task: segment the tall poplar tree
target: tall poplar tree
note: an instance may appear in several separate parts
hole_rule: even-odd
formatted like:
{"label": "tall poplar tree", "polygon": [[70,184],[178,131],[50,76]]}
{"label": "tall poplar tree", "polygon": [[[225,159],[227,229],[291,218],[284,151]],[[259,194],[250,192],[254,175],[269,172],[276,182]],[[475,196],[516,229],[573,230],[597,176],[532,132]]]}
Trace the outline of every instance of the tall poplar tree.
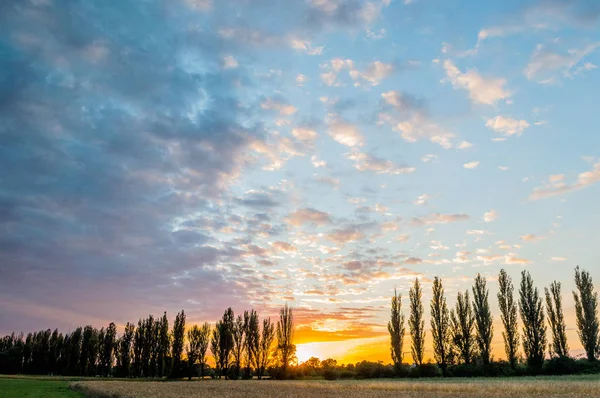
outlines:
{"label": "tall poplar tree", "polygon": [[522,276],[520,288],[520,312],[523,325],[523,346],[527,361],[529,367],[535,370],[540,370],[543,364],[546,342],[546,331],[545,318],[542,304],[542,300],[539,296],[538,289],[534,287],[532,278],[528,271],[522,271]]}
{"label": "tall poplar tree", "polygon": [[245,310],[244,317],[245,331],[246,337],[245,341],[246,361],[246,373],[249,377],[251,374],[251,367],[255,364],[255,359],[258,354],[260,339],[260,327],[258,315],[254,309],[249,312]]}
{"label": "tall poplar tree", "polygon": [[447,306],[441,279],[435,276],[433,283],[433,296],[430,304],[431,316],[431,324],[434,349],[434,357],[439,366],[444,370],[448,363],[451,349],[449,328],[450,324],[450,318]]}
{"label": "tall poplar tree", "polygon": [[413,360],[416,365],[422,365],[423,361],[425,337],[424,307],[422,301],[422,290],[420,284],[419,279],[415,277],[415,281],[409,292],[410,304],[410,316],[408,321],[411,338],[411,351]]}
{"label": "tall poplar tree", "polygon": [[277,338],[277,348],[278,356],[285,375],[288,367],[296,352],[296,347],[293,343],[294,331],[294,325],[293,310],[286,303],[285,306],[280,309],[280,315],[277,324],[276,334]]}
{"label": "tall poplar tree", "polygon": [[184,348],[184,344],[185,322],[186,319],[185,314],[183,309],[181,312],[177,314],[174,324],[172,335],[172,348],[171,352],[172,358],[171,377],[176,378],[181,377],[183,371],[182,360],[182,355]]}
{"label": "tall poplar tree", "polygon": [[267,319],[263,319],[263,324],[262,328],[260,341],[258,347],[257,355],[255,357],[255,367],[257,374],[258,379],[261,379],[265,372],[269,364],[271,355],[272,348],[275,337],[275,325],[271,322],[270,318],[265,318]]}
{"label": "tall poplar tree", "polygon": [[553,354],[559,357],[564,357],[568,356],[568,347],[566,333],[566,327],[562,308],[561,283],[556,281],[553,281],[549,289],[545,288],[546,307],[548,318],[550,325],[553,339],[552,340],[551,350]]}
{"label": "tall poplar tree", "polygon": [[210,336],[211,328],[209,323],[205,322],[200,329],[199,343],[198,356],[198,360],[200,367],[200,377],[204,379],[204,372],[206,365],[206,356],[208,348],[210,341]]}
{"label": "tall poplar tree", "polygon": [[577,266],[575,270],[575,283],[577,291],[573,291],[573,296],[575,301],[575,305],[578,333],[581,343],[585,350],[588,361],[595,361],[600,351],[598,310],[598,294],[594,290],[593,282],[589,272],[582,270]]}
{"label": "tall poplar tree", "polygon": [[470,302],[468,290],[464,294],[461,292],[458,293],[455,309],[450,314],[451,325],[450,332],[452,341],[463,363],[470,364],[474,348],[474,340],[473,331],[475,319],[473,313]]}
{"label": "tall poplar tree", "polygon": [[490,309],[488,299],[489,291],[486,286],[486,279],[479,274],[477,274],[474,285],[472,289],[473,293],[473,307],[475,318],[475,326],[477,347],[483,363],[486,365],[490,363],[491,353],[491,343],[493,335],[493,320]]}
{"label": "tall poplar tree", "polygon": [[405,330],[404,323],[404,316],[402,312],[402,297],[394,288],[394,295],[391,301],[391,309],[390,320],[388,323],[388,330],[390,334],[391,346],[391,355],[393,363],[397,368],[402,364],[403,354],[402,350],[403,348],[403,342]]}
{"label": "tall poplar tree", "polygon": [[510,277],[503,268],[499,274],[499,291],[497,295],[501,314],[501,319],[504,327],[503,336],[505,351],[507,359],[513,368],[516,366],[519,340],[517,310],[517,305],[514,299],[514,288]]}

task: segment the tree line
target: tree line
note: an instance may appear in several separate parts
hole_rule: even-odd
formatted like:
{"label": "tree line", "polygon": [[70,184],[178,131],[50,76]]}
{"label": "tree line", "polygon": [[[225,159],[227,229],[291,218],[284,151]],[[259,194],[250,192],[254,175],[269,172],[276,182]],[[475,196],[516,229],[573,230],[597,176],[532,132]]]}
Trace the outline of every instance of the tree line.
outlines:
{"label": "tree line", "polygon": [[[228,308],[214,326],[207,323],[186,327],[186,316],[183,310],[177,314],[171,330],[166,312],[159,319],[151,315],[135,324],[127,323],[121,336],[117,338],[117,328],[114,322],[99,330],[91,326],[79,327],[70,333],[63,334],[56,330],[44,330],[25,335],[13,333],[0,339],[0,374],[19,374],[122,377],[173,378],[205,376],[230,379],[271,376],[284,377],[295,357],[296,348],[293,343],[294,327],[293,311],[287,304],[279,311],[279,320],[275,323],[269,318],[260,319],[255,310],[246,311],[236,317],[232,309]],[[209,348],[214,360],[214,368],[207,365]]]}
{"label": "tree line", "polygon": [[[522,347],[528,374],[541,373],[544,366],[559,373],[561,367],[577,367],[573,359],[569,357],[569,350],[562,304],[561,283],[554,280],[549,287],[544,289],[545,299],[541,296],[528,271],[522,271],[518,297],[515,297],[513,281],[503,268],[498,276],[499,290],[497,297],[503,329],[502,333],[508,366],[513,369],[517,368],[519,360],[519,343]],[[447,305],[441,278],[435,276],[432,286],[432,298],[430,304],[430,322],[435,362],[443,374],[453,374],[448,368],[457,366],[468,367],[477,364],[489,368],[492,361],[491,344],[493,333],[493,318],[490,310],[489,293],[485,278],[478,274],[470,291],[458,292],[455,307],[451,309]],[[595,362],[600,354],[599,323],[597,310],[598,299],[590,273],[576,266],[574,299],[578,334],[588,362]],[[409,291],[409,312],[408,325],[411,338],[411,351],[413,363],[417,366],[424,366],[425,326],[421,284],[417,277]],[[401,295],[395,291],[391,301],[391,312],[388,324],[391,357],[396,370],[403,366],[403,343],[405,332],[405,319],[402,309]],[[564,369],[565,372],[575,372],[575,369]],[[519,332],[519,315],[522,327]],[[546,349],[549,355],[547,360]]]}

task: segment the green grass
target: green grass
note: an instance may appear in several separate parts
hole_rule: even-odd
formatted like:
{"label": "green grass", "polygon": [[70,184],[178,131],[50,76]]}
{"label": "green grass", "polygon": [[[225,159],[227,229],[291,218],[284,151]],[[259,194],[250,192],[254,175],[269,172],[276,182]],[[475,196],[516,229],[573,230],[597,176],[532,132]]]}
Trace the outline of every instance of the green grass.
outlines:
{"label": "green grass", "polygon": [[78,392],[73,391],[69,389],[69,382],[65,380],[38,380],[31,378],[0,378],[0,396],[3,398],[20,398],[24,397],[29,398],[81,398],[85,396]]}

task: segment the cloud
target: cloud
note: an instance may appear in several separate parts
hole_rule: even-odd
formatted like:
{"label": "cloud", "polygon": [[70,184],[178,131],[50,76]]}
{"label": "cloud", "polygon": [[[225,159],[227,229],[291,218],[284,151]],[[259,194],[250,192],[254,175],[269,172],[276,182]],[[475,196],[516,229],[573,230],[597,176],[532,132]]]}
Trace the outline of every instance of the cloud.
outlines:
{"label": "cloud", "polygon": [[301,51],[309,55],[321,55],[323,52],[325,46],[321,46],[313,47],[309,40],[290,39],[289,43],[291,48],[296,50]]}
{"label": "cloud", "polygon": [[508,100],[513,93],[505,88],[506,80],[502,78],[485,78],[479,74],[476,70],[469,70],[463,73],[457,68],[451,60],[444,60],[444,67],[446,71],[448,81],[450,81],[454,88],[467,90],[472,101],[476,103],[491,105],[495,105],[499,100]]}
{"label": "cloud", "polygon": [[298,74],[296,78],[296,83],[298,86],[302,86],[308,81],[308,77],[306,75],[302,74]]}
{"label": "cloud", "polygon": [[396,68],[393,64],[385,63],[378,61],[376,61],[369,64],[365,70],[361,72],[355,69],[349,71],[349,73],[353,80],[357,83],[361,80],[367,81],[370,85],[375,86],[379,85],[381,81],[391,75],[396,69]]}
{"label": "cloud", "polygon": [[287,242],[280,241],[276,241],[271,244],[272,247],[278,251],[283,252],[296,252],[297,248],[293,245]]}
{"label": "cloud", "polygon": [[323,184],[328,185],[334,188],[339,188],[340,184],[340,180],[332,177],[326,176],[318,176],[316,179],[317,182]]}
{"label": "cloud", "polygon": [[413,203],[417,205],[425,205],[431,197],[432,196],[430,196],[426,194],[423,194],[419,196]]}
{"label": "cloud", "polygon": [[487,223],[495,221],[498,217],[498,212],[495,210],[493,209],[488,212],[484,213],[483,220],[483,221]]}
{"label": "cloud", "polygon": [[483,230],[468,230],[466,231],[467,235],[485,235],[490,233],[489,231]]}
{"label": "cloud", "polygon": [[346,121],[342,120],[336,120],[329,122],[327,127],[328,133],[334,140],[343,145],[350,147],[362,146],[364,144],[364,140],[362,135],[359,130],[356,126]]}
{"label": "cloud", "polygon": [[550,176],[548,182],[542,187],[535,188],[528,198],[531,200],[537,200],[553,196],[555,196],[582,189],[590,186],[600,181],[600,162],[593,164],[593,170],[580,173],[576,181],[570,184],[563,182],[564,175],[558,175]]}
{"label": "cloud", "polygon": [[318,136],[318,133],[313,129],[305,127],[298,127],[292,129],[292,135],[298,140],[304,142],[310,143],[314,143],[314,142]]}
{"label": "cloud", "polygon": [[457,149],[462,150],[467,149],[473,147],[473,144],[467,141],[462,141],[457,147]]}
{"label": "cloud", "polygon": [[313,208],[304,208],[295,211],[287,216],[286,222],[297,227],[306,224],[310,224],[319,226],[329,224],[332,222],[330,215],[328,213],[317,210]]}
{"label": "cloud", "polygon": [[416,217],[411,220],[411,224],[415,226],[429,225],[440,224],[444,224],[454,222],[467,221],[470,217],[466,214],[448,214],[434,213],[421,217]]}
{"label": "cloud", "polygon": [[554,261],[560,262],[568,260],[564,257],[551,257],[551,260]]}
{"label": "cloud", "polygon": [[364,239],[365,236],[364,233],[354,226],[352,226],[334,230],[329,233],[325,235],[326,239],[337,244],[342,245],[350,242]]}
{"label": "cloud", "polygon": [[316,155],[312,155],[314,156],[311,156],[311,161],[312,165],[316,168],[325,167],[327,166],[327,163],[325,161],[321,160],[318,159]]}
{"label": "cloud", "polygon": [[238,61],[232,56],[230,55],[223,57],[223,68],[226,69],[234,69],[238,67],[239,65]]}
{"label": "cloud", "polygon": [[532,234],[528,234],[526,235],[520,236],[521,241],[526,242],[536,242],[540,240],[546,239],[546,237],[534,235]]}
{"label": "cloud", "polygon": [[297,111],[297,108],[291,105],[280,99],[276,98],[270,98],[265,99],[261,104],[261,108],[267,110],[273,110],[278,111],[280,115],[285,116],[289,116],[293,114]]}
{"label": "cloud", "polygon": [[500,115],[493,118],[488,119],[486,123],[486,127],[496,132],[503,133],[507,136],[516,135],[521,135],[526,128],[530,127],[530,125],[527,121],[523,120],[518,120],[508,117],[500,116]]}
{"label": "cloud", "polygon": [[368,154],[357,152],[352,152],[345,155],[349,159],[355,161],[355,168],[360,171],[371,171],[380,174],[403,174],[412,173],[416,170],[414,167],[400,166],[389,160],[384,160]]}
{"label": "cloud", "polygon": [[337,28],[357,28],[374,23],[379,17],[383,9],[389,5],[390,0],[377,0],[369,1],[347,0],[308,0],[307,3],[311,8],[305,17],[304,21],[311,30],[319,30]]}
{"label": "cloud", "polygon": [[478,167],[480,163],[479,161],[473,161],[471,162],[470,162],[463,164],[463,167],[467,169],[473,169]]}
{"label": "cloud", "polygon": [[425,154],[421,159],[422,162],[426,163],[431,162],[437,160],[438,156],[434,154]]}
{"label": "cloud", "polygon": [[498,166],[498,169],[502,171],[507,171],[509,168],[510,167],[504,166]]}
{"label": "cloud", "polygon": [[271,208],[277,206],[278,204],[272,197],[271,193],[260,191],[248,191],[243,197],[239,198],[235,198],[235,202],[242,205],[255,208]]}
{"label": "cloud", "polygon": [[572,78],[575,75],[579,74],[584,71],[592,69],[596,66],[592,64],[586,64],[581,68],[574,71],[573,69],[587,56],[596,50],[600,46],[600,42],[597,42],[580,49],[570,49],[565,53],[558,53],[548,49],[542,44],[538,45],[532,55],[530,61],[523,72],[528,79],[544,84],[551,83],[555,83],[562,77]]}

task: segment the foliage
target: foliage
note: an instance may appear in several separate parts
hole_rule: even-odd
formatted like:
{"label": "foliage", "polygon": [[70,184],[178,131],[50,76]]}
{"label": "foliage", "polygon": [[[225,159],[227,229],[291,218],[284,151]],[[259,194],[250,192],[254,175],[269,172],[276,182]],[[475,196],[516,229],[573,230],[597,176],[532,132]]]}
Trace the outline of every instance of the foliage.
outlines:
{"label": "foliage", "polygon": [[528,271],[522,271],[522,276],[520,288],[520,312],[523,325],[523,346],[527,361],[528,366],[534,371],[542,368],[546,343],[546,330],[544,314],[542,306],[542,301],[539,296],[538,289],[533,287],[533,281]]}
{"label": "foliage", "polygon": [[405,331],[404,322],[404,316],[401,311],[402,307],[402,296],[395,291],[391,301],[391,311],[390,320],[388,323],[388,330],[390,334],[391,344],[391,355],[393,363],[397,366],[402,365],[403,353],[402,351],[403,347],[403,340]]}
{"label": "foliage", "polygon": [[566,327],[563,314],[561,292],[561,282],[554,281],[550,286],[550,290],[545,287],[546,308],[553,338],[551,347],[554,354],[559,357],[563,357],[568,356],[568,347],[566,333]]}
{"label": "foliage", "polygon": [[422,301],[422,290],[418,278],[415,278],[415,282],[409,291],[410,305],[410,315],[408,323],[411,336],[411,352],[413,360],[416,365],[421,365],[423,362],[425,335],[424,309]]}
{"label": "foliage", "polygon": [[170,377],[175,378],[181,377],[183,372],[182,359],[182,355],[184,347],[185,319],[186,319],[185,314],[183,309],[181,312],[177,314],[174,324],[172,335],[172,348],[171,346],[172,364]]}
{"label": "foliage", "polygon": [[469,299],[468,289],[463,295],[462,291],[458,293],[455,309],[450,312],[450,328],[451,339],[456,351],[459,355],[462,362],[468,365],[471,363],[474,347],[474,340],[473,331],[475,319],[473,313]]}
{"label": "foliage", "polygon": [[517,305],[514,299],[514,288],[511,279],[503,268],[501,269],[498,277],[499,286],[498,299],[501,315],[501,319],[504,327],[503,336],[506,356],[512,367],[516,367],[517,361],[517,356],[519,340],[518,330]]}
{"label": "foliage", "polygon": [[277,337],[277,354],[284,373],[295,355],[296,347],[293,343],[294,327],[294,323],[293,310],[286,304],[280,311],[279,321],[277,323],[276,335]]}
{"label": "foliage", "polygon": [[491,352],[491,345],[493,334],[493,320],[490,309],[488,300],[489,292],[486,286],[486,280],[478,273],[474,285],[472,289],[473,293],[473,309],[475,317],[475,322],[476,340],[479,353],[484,365],[490,364]]}
{"label": "foliage", "polygon": [[433,283],[433,297],[430,304],[431,312],[431,325],[434,348],[434,356],[437,363],[443,370],[447,365],[451,348],[449,328],[450,324],[450,318],[447,306],[441,279],[439,277],[435,277]]}
{"label": "foliage", "polygon": [[593,282],[589,272],[582,270],[577,266],[575,270],[575,284],[578,292],[573,291],[573,295],[575,302],[576,317],[579,337],[587,355],[587,359],[591,361],[595,360],[600,351],[598,309],[598,294],[594,291]]}

